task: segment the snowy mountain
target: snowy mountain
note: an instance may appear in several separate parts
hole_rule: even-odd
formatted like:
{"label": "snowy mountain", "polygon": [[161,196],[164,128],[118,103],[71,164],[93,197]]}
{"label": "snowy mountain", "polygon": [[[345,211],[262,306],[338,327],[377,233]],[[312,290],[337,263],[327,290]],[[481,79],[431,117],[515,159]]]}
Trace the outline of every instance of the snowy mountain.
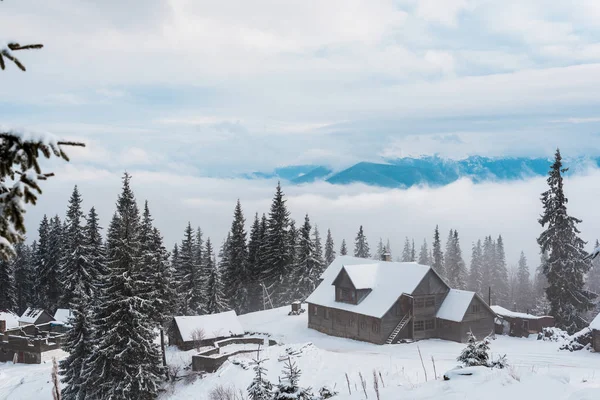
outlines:
{"label": "snowy mountain", "polygon": [[[523,157],[507,158],[492,158],[477,156],[473,156],[460,160],[455,160],[434,156],[426,156],[418,158],[405,158],[385,160],[381,163],[371,162],[360,162],[344,169],[335,171],[328,167],[320,165],[289,166],[276,169],[270,172],[256,172],[242,176],[249,179],[268,179],[277,178],[291,183],[300,184],[322,181],[342,185],[354,183],[361,183],[373,186],[393,188],[406,188],[418,185],[443,186],[462,178],[469,178],[476,182],[517,180],[535,176],[542,176],[547,174],[551,161],[545,158],[527,158]],[[572,173],[580,171],[590,167],[600,167],[600,157],[591,158],[582,157],[566,161]]]}

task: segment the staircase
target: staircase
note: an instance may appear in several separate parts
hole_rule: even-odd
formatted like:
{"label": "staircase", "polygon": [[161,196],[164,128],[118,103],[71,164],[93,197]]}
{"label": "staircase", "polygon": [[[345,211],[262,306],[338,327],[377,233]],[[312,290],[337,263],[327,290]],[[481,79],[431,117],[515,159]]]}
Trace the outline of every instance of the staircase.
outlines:
{"label": "staircase", "polygon": [[392,344],[398,335],[410,321],[412,317],[412,315],[410,314],[406,314],[396,327],[392,333],[390,335],[386,341],[386,344]]}

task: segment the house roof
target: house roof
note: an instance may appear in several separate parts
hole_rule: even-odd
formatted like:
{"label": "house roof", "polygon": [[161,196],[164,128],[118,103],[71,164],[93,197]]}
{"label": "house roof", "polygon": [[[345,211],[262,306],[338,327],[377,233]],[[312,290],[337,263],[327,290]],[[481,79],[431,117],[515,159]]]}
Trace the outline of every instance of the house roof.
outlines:
{"label": "house roof", "polygon": [[59,309],[55,312],[54,319],[58,322],[60,322],[65,324],[69,323],[69,318],[73,317],[72,311],[69,309]]}
{"label": "house roof", "polygon": [[24,323],[30,324],[34,324],[41,315],[45,312],[43,309],[33,308],[30,307],[26,309],[26,310],[23,314],[19,319],[19,322]]}
{"label": "house roof", "polygon": [[6,321],[6,328],[8,329],[17,327],[19,318],[16,314],[10,311],[0,311],[0,320],[2,320]]}
{"label": "house roof", "polygon": [[[317,305],[354,312],[360,314],[380,318],[388,311],[402,294],[411,294],[429,271],[430,267],[411,262],[407,263],[377,261],[370,263],[365,263],[366,259],[347,256],[338,256],[330,265],[321,276],[323,280],[315,290],[308,298],[306,302]],[[335,301],[335,291],[332,284],[344,267],[354,284],[361,286],[368,286],[372,291],[364,300],[357,305],[344,303]]]}
{"label": "house roof", "polygon": [[458,322],[462,321],[475,295],[474,292],[452,289],[451,288],[445,299],[437,313],[436,317],[441,319]]}
{"label": "house roof", "polygon": [[178,316],[173,318],[181,335],[183,341],[192,341],[194,332],[202,329],[203,339],[211,339],[243,335],[244,331],[235,312],[233,310],[222,313],[196,316]]}
{"label": "house roof", "polygon": [[515,318],[535,320],[543,318],[545,317],[540,316],[536,316],[531,314],[516,312],[511,311],[507,309],[497,305],[494,305],[490,308],[498,315],[504,317],[511,318]]}
{"label": "house roof", "polygon": [[596,330],[600,330],[600,313],[599,313],[590,324],[590,329]]}

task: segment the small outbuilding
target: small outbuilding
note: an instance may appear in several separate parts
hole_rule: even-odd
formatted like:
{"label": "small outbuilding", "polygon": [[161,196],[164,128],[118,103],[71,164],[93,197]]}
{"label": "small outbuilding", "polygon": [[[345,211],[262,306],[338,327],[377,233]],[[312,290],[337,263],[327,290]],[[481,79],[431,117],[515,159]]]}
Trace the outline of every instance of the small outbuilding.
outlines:
{"label": "small outbuilding", "polygon": [[228,338],[243,336],[244,331],[235,311],[231,310],[223,313],[203,315],[199,316],[178,316],[174,317],[168,334],[170,345],[176,345],[179,349],[187,351],[198,347],[211,346],[217,341]]}
{"label": "small outbuilding", "polygon": [[57,309],[54,316],[55,321],[61,323],[65,324],[69,324],[69,321],[73,316],[72,310],[68,309]]}
{"label": "small outbuilding", "polygon": [[598,314],[593,321],[592,321],[590,325],[590,329],[592,330],[592,345],[594,349],[596,352],[600,352],[600,314]]}
{"label": "small outbuilding", "polygon": [[19,319],[18,322],[19,326],[34,325],[39,325],[44,324],[55,321],[54,317],[46,311],[42,309],[34,308],[29,307]]}
{"label": "small outbuilding", "polygon": [[494,305],[490,307],[497,314],[496,333],[501,334],[507,334],[511,336],[522,337],[526,337],[532,334],[536,334],[542,332],[543,328],[554,327],[555,325],[554,317],[550,316],[537,316],[530,314],[511,311],[500,306]]}

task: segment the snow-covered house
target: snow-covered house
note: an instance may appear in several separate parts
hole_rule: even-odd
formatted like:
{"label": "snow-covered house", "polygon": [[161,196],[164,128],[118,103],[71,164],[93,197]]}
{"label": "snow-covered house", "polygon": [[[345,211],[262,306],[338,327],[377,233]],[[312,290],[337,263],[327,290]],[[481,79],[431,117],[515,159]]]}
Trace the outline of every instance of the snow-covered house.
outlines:
{"label": "snow-covered house", "polygon": [[522,337],[526,337],[530,334],[541,333],[543,328],[552,327],[556,324],[553,316],[536,316],[531,314],[512,311],[497,305],[494,305],[490,307],[497,314],[498,320],[496,333],[503,334],[508,334],[512,336]]}
{"label": "snow-covered house", "polygon": [[309,305],[308,327],[333,336],[344,337],[379,344],[390,344],[405,340],[416,340],[430,338],[438,338],[465,343],[469,330],[479,338],[493,333],[495,313],[476,293],[451,289],[432,268],[420,264],[370,260],[346,256],[338,256],[322,274],[322,281],[306,301]]}
{"label": "snow-covered house", "polygon": [[219,340],[243,335],[244,331],[235,311],[231,310],[223,313],[203,315],[199,316],[178,316],[174,317],[168,334],[169,338],[169,344],[178,346],[182,350],[190,350],[195,347],[208,346]]}
{"label": "snow-covered house", "polygon": [[69,309],[57,309],[54,316],[54,320],[57,322],[64,323],[62,324],[67,324],[69,323],[69,319],[73,317],[73,312]]}
{"label": "snow-covered house", "polygon": [[18,320],[19,326],[32,325],[39,325],[54,321],[54,317],[46,311],[42,309],[33,308],[29,307]]}
{"label": "snow-covered house", "polygon": [[592,345],[594,349],[596,352],[600,352],[600,314],[598,314],[593,321],[592,321],[590,325],[590,329],[592,330]]}

